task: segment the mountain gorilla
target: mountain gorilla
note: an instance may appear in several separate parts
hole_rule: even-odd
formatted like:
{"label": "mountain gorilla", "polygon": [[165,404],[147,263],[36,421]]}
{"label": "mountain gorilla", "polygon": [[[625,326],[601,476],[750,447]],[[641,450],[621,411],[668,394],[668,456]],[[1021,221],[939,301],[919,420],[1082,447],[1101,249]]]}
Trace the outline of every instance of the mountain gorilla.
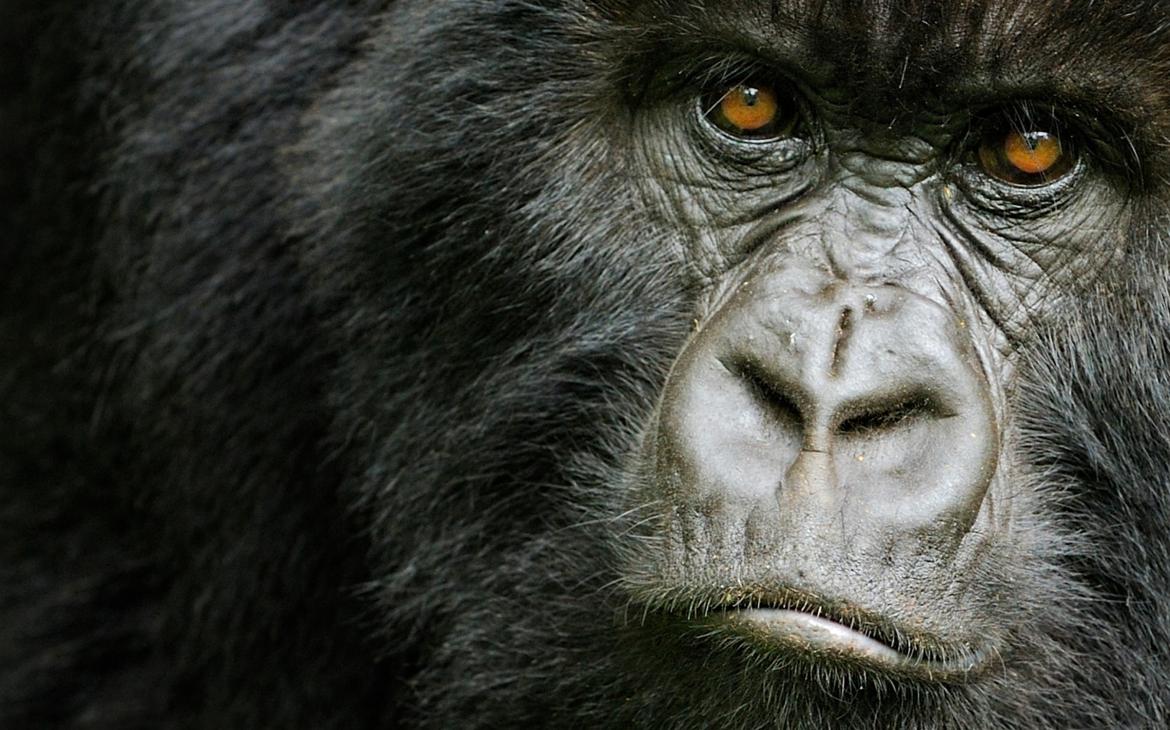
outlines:
{"label": "mountain gorilla", "polygon": [[361,728],[415,727],[882,728],[1158,728],[1170,720],[1170,8],[1156,0],[377,0],[98,2],[4,0],[3,216],[0,300],[0,667],[0,722],[4,727]]}

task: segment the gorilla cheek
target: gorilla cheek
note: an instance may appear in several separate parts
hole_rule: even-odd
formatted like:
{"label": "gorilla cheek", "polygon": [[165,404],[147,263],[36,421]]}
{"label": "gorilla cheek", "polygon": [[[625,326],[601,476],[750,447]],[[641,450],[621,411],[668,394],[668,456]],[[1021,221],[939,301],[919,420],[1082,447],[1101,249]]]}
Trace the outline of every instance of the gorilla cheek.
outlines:
{"label": "gorilla cheek", "polygon": [[714,610],[706,618],[783,651],[810,652],[881,671],[956,677],[976,667],[991,650],[946,616],[959,607],[947,593],[982,538],[971,532],[997,470],[1000,440],[989,387],[966,333],[949,311],[902,286],[854,284],[792,261],[757,267],[686,344],[669,375],[643,457],[644,503],[656,505],[661,541],[657,563],[664,580]]}

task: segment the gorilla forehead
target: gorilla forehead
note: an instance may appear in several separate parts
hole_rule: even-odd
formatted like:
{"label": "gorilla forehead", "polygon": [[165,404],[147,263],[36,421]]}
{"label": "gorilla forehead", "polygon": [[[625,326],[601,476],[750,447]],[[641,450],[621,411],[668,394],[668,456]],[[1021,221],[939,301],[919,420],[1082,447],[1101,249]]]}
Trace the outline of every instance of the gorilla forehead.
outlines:
{"label": "gorilla forehead", "polygon": [[[989,95],[1027,94],[1038,90],[1072,100],[1107,99],[1114,113],[1141,115],[1143,110],[1154,108],[1164,91],[1170,59],[1170,6],[1155,1],[1086,3],[1075,0],[1036,0],[1031,2],[950,0],[602,0],[598,4],[611,17],[633,22],[642,32],[665,34],[671,43],[727,44],[795,66],[818,81],[864,91],[861,103],[872,101],[875,108],[900,108],[899,100],[915,95],[938,96],[963,103]],[[1101,58],[1110,59],[1106,70]]]}

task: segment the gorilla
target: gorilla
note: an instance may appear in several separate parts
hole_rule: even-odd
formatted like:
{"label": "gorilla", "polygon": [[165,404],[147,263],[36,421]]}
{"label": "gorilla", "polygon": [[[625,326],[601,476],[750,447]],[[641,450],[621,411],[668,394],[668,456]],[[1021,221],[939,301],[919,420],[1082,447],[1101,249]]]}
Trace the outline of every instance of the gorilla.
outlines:
{"label": "gorilla", "polygon": [[1157,0],[112,0],[1,0],[0,110],[0,726],[7,728],[362,728],[1166,728],[1170,713],[1170,6]]}

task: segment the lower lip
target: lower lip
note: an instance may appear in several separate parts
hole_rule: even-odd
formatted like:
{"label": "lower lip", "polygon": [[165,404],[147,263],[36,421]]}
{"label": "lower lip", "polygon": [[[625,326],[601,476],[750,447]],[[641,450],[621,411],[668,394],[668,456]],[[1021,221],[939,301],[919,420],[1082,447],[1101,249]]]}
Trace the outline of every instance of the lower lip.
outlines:
{"label": "lower lip", "polygon": [[734,630],[762,642],[812,656],[829,657],[882,670],[938,681],[961,679],[971,674],[982,663],[977,655],[969,654],[954,661],[943,662],[911,657],[898,651],[887,645],[837,622],[798,611],[779,609],[737,609],[720,614],[720,621]]}

